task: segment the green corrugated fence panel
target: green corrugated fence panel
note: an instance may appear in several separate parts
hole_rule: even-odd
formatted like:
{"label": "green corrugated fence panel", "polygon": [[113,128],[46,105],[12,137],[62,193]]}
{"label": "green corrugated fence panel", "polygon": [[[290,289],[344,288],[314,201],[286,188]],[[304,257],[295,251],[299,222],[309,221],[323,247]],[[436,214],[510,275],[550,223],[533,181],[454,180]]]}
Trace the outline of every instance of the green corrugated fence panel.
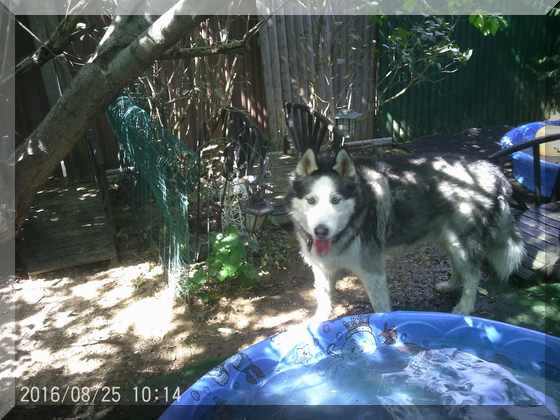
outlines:
{"label": "green corrugated fence panel", "polygon": [[[469,128],[496,125],[516,125],[545,118],[550,104],[550,94],[547,90],[545,82],[539,79],[532,68],[533,59],[556,53],[554,44],[560,34],[560,18],[547,16],[507,16],[508,27],[493,36],[483,36],[464,16],[457,24],[454,37],[462,49],[473,48],[473,55],[466,65],[453,74],[446,75],[439,83],[426,83],[413,88],[401,97],[387,104],[380,112],[380,135],[408,140],[425,134],[458,132]],[[389,29],[407,24],[411,19],[418,19],[422,17],[392,16],[382,29],[386,34]],[[388,62],[384,61],[381,70],[386,71]]]}

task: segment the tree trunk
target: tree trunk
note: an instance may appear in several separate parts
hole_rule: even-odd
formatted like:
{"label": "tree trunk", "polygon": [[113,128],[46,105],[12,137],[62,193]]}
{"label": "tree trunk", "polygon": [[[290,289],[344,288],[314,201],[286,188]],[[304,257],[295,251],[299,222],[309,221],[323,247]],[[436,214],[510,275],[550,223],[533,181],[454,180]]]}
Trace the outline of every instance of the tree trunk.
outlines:
{"label": "tree trunk", "polygon": [[97,117],[101,115],[121,89],[133,81],[164,52],[208,17],[181,15],[188,12],[185,8],[185,1],[180,1],[171,9],[151,24],[144,16],[115,17],[113,24],[100,44],[97,52],[89,63],[85,65],[75,77],[70,85],[42,122],[16,151],[16,224],[19,229],[25,219],[35,195],[61,161],[85,134]]}

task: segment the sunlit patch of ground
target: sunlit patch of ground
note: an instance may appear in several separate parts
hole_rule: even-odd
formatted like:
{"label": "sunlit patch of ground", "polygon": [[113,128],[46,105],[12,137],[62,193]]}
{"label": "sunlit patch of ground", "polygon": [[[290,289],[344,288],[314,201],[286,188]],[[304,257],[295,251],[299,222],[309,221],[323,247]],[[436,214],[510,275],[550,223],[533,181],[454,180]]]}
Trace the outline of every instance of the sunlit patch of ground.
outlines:
{"label": "sunlit patch of ground", "polygon": [[[16,400],[21,399],[23,387],[90,387],[96,389],[103,386],[125,388],[158,377],[241,351],[247,347],[303,322],[312,316],[316,308],[312,272],[299,258],[293,232],[281,233],[283,240],[291,241],[290,261],[261,267],[261,278],[254,288],[248,291],[238,287],[225,288],[220,297],[205,305],[195,298],[190,307],[169,288],[162,268],[150,247],[133,241],[133,233],[126,236],[118,243],[120,262],[110,267],[99,265],[81,267],[48,274],[35,279],[19,278],[0,285],[0,301],[11,301],[15,304],[16,321],[0,326],[0,336],[3,341],[12,336],[16,344],[16,356],[7,366],[16,383]],[[436,248],[423,245],[387,260],[387,274],[393,310],[448,311],[458,302],[459,296],[448,296],[435,292],[435,284],[448,278],[451,270],[448,262]],[[534,300],[520,300],[518,290],[512,286],[494,287],[491,271],[484,274],[477,302],[476,315],[538,328],[543,322],[545,304],[536,305]],[[373,311],[364,289],[357,277],[348,275],[341,278],[334,294],[333,318]],[[186,389],[197,377],[180,379],[180,386]],[[541,292],[536,289],[529,297],[536,295]]]}
{"label": "sunlit patch of ground", "polygon": [[[181,326],[181,320],[174,316],[175,306],[179,304],[170,288],[166,287],[161,266],[153,263],[144,262],[83,275],[82,269],[67,270],[59,275],[53,274],[43,278],[19,280],[11,286],[16,309],[16,366],[14,373],[21,385],[26,383],[25,379],[38,375],[44,386],[50,385],[49,370],[68,378],[68,385],[93,386],[101,381],[103,370],[109,376],[112,362],[123,362],[129,352],[136,353],[161,341],[167,333]],[[173,351],[160,355],[170,364],[177,358]],[[91,375],[98,378],[87,378]]]}
{"label": "sunlit patch of ground", "polygon": [[103,386],[123,388],[166,373],[216,357],[232,354],[305,320],[314,306],[311,277],[294,250],[294,272],[281,265],[274,265],[263,270],[261,280],[252,291],[232,287],[220,298],[205,305],[195,298],[191,306],[179,298],[168,285],[163,268],[155,259],[155,254],[149,248],[143,252],[124,252],[121,262],[109,267],[94,265],[63,270],[32,279],[17,278],[0,287],[2,300],[11,300],[15,306],[15,322],[2,326],[2,336],[10,335],[15,341],[15,359],[10,363],[11,375],[16,378],[16,400],[20,399],[22,387],[88,387],[96,389]]}

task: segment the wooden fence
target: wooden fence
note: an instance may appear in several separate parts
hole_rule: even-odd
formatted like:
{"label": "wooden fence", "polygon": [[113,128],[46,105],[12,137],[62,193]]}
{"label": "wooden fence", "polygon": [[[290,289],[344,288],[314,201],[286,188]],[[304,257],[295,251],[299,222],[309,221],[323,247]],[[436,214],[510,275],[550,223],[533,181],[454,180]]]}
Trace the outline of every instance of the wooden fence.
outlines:
{"label": "wooden fence", "polygon": [[[353,84],[353,108],[358,112],[374,102],[375,54],[375,35],[378,26],[366,16],[308,16],[300,3],[301,14],[274,16],[260,32],[260,44],[262,60],[262,76],[264,80],[266,103],[268,111],[268,132],[273,143],[279,146],[286,131],[282,106],[286,102],[303,103],[316,109],[331,119],[338,109],[346,106],[346,98],[349,87]],[[374,131],[374,117],[358,124],[356,138],[369,138]],[[261,14],[268,12],[261,4]]]}
{"label": "wooden fence", "polygon": [[[338,109],[346,106],[346,94],[351,83],[354,87],[352,108],[363,114],[378,101],[375,88],[378,72],[382,77],[390,64],[381,53],[387,36],[393,28],[408,24],[409,17],[392,16],[380,26],[368,16],[307,15],[304,5],[312,0],[291,3],[290,13],[272,17],[256,36],[251,39],[250,48],[241,55],[161,62],[154,67],[159,79],[153,79],[152,87],[163,87],[164,93],[158,99],[169,114],[174,114],[166,126],[192,149],[197,147],[199,124],[218,115],[220,107],[232,105],[245,111],[264,129],[276,150],[280,150],[287,130],[283,114],[283,104],[287,101],[311,105],[331,119]],[[555,43],[560,33],[560,18],[539,16],[507,16],[509,27],[494,36],[485,37],[463,17],[454,35],[462,49],[473,48],[473,56],[463,68],[437,83],[426,83],[413,89],[358,124],[354,140],[391,136],[398,140],[409,140],[422,135],[437,133],[452,133],[475,127],[506,124],[515,125],[545,118],[549,114],[550,88],[535,74],[532,64],[535,59],[558,52]],[[27,136],[50,108],[42,77],[36,72],[16,84],[18,141]],[[219,42],[226,28],[230,39],[239,39],[262,17],[252,16],[228,20],[224,17],[216,17],[204,27],[201,34],[184,41],[186,46],[201,41]],[[97,131],[111,168],[118,164],[116,140],[102,120]],[[20,30],[16,50],[25,55],[32,50],[31,37]],[[282,1],[257,2],[260,14],[267,15]],[[79,155],[73,158],[76,169],[88,166]],[[212,135],[220,135],[217,129]],[[27,45],[21,48],[23,40]]]}
{"label": "wooden fence", "polygon": [[[472,58],[455,73],[447,75],[437,82],[426,82],[409,90],[402,96],[384,106],[366,120],[358,124],[354,141],[377,137],[392,137],[399,141],[409,140],[426,134],[459,132],[469,128],[493,125],[516,125],[545,118],[550,114],[551,90],[535,71],[534,63],[540,58],[557,53],[557,44],[560,34],[560,18],[547,16],[507,16],[508,27],[494,36],[484,36],[464,17],[447,17],[458,21],[453,37],[462,50],[473,49]],[[408,27],[422,17],[392,16],[380,26],[368,16],[307,16],[300,2],[302,15],[275,16],[260,32],[260,43],[270,139],[280,142],[286,130],[281,105],[287,101],[303,103],[314,107],[331,119],[338,108],[346,106],[345,98],[350,83],[354,85],[352,109],[363,114],[379,101],[374,86],[390,69],[389,55],[382,54],[388,36],[396,27]],[[269,11],[261,7],[261,14]]]}

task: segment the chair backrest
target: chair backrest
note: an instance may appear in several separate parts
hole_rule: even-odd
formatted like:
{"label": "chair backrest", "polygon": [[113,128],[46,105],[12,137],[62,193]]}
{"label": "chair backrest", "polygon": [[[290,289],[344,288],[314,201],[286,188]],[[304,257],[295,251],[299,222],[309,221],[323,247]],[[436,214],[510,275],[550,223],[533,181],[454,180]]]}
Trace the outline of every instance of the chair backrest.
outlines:
{"label": "chair backrest", "polygon": [[106,172],[107,164],[96,135],[93,129],[89,129],[86,135],[86,139],[88,147],[90,166],[93,180],[97,185],[103,208],[105,211],[109,222],[113,223],[112,210],[109,195],[109,189]]}
{"label": "chair backrest", "polygon": [[316,152],[327,151],[336,151],[343,145],[344,137],[341,131],[326,117],[314,109],[302,104],[295,104],[287,102],[284,106],[285,118],[290,134],[287,139],[287,143],[283,149],[286,154],[288,146],[299,159],[306,149],[311,148]]}
{"label": "chair backrest", "polygon": [[261,129],[257,127],[250,117],[242,111],[231,107],[227,107],[222,110],[220,117],[223,125],[223,136],[232,140],[226,151],[226,166],[229,171],[237,171],[244,172],[240,175],[255,175],[259,172],[266,157],[267,151],[270,145]]}
{"label": "chair backrest", "polygon": [[535,204],[540,204],[546,201],[557,201],[560,197],[560,169],[558,172],[553,187],[551,196],[549,200],[545,199],[541,194],[541,172],[540,145],[546,143],[553,141],[560,140],[560,133],[555,133],[519,143],[503,149],[488,156],[488,160],[498,163],[500,158],[531,147],[533,151],[533,171],[535,187],[534,186]]}

